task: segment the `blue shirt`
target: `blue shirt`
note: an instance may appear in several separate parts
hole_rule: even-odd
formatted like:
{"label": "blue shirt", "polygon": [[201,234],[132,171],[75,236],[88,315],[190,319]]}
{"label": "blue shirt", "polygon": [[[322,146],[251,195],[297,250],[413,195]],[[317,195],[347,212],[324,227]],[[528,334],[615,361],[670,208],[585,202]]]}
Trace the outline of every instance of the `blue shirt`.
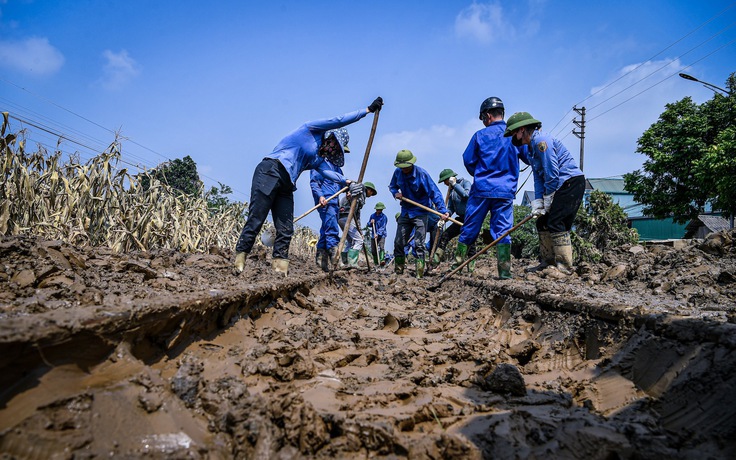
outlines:
{"label": "blue shirt", "polygon": [[559,140],[541,132],[537,131],[532,134],[528,156],[533,170],[535,189],[535,199],[541,199],[545,195],[550,195],[560,188],[570,178],[583,175],[582,171],[578,168],[571,154]]}
{"label": "blue shirt", "polygon": [[529,163],[523,151],[511,144],[511,138],[502,136],[506,128],[506,121],[497,121],[475,133],[471,139],[463,155],[463,161],[467,171],[474,178],[471,193],[483,198],[491,198],[514,199],[516,194],[519,174],[519,157],[526,163]]}
{"label": "blue shirt", "polygon": [[384,211],[379,214],[376,212],[370,216],[369,221],[374,219],[375,225],[375,234],[384,238],[387,238],[387,223],[388,219]]}
{"label": "blue shirt", "polygon": [[[324,176],[323,174],[316,170],[310,170],[310,185],[315,202],[317,205],[321,196],[328,198],[338,192],[341,188],[340,184]],[[334,165],[328,161],[326,161],[327,166],[333,171],[341,175],[343,174],[342,169]],[[337,205],[337,201],[333,199],[330,203]]]}
{"label": "blue shirt", "polygon": [[459,216],[464,216],[466,211],[466,207],[469,194],[472,185],[470,181],[457,176],[457,181],[453,188],[448,201],[448,208],[451,214],[454,212]]}
{"label": "blue shirt", "polygon": [[323,140],[323,134],[328,130],[342,127],[355,122],[366,116],[368,110],[364,108],[333,118],[307,122],[282,139],[272,152],[264,157],[277,159],[285,168],[289,174],[295,190],[297,180],[302,172],[306,170],[316,170],[326,177],[340,184],[345,186],[345,177],[331,169],[325,159],[319,156],[318,152]]}
{"label": "blue shirt", "polygon": [[[396,168],[390,182],[389,189],[394,197],[400,190],[404,197],[430,208],[434,203],[434,208],[443,214],[448,212],[441,194],[437,186],[427,171],[418,166],[413,165],[411,173],[407,174],[403,173],[401,168]],[[402,214],[406,214],[411,218],[425,215],[429,212],[401,200]]]}

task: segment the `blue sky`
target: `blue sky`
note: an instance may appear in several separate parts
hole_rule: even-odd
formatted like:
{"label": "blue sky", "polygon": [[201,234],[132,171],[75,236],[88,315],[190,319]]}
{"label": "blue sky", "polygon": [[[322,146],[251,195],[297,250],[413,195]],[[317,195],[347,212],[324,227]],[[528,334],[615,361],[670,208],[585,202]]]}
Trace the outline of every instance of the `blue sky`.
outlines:
{"label": "blue sky", "polygon": [[[123,163],[152,167],[164,160],[192,156],[207,186],[222,182],[234,188],[233,200],[248,201],[253,169],[281,138],[306,121],[338,115],[367,105],[379,94],[385,100],[365,177],[379,187],[379,196],[368,201],[367,208],[383,200],[391,217],[400,208],[387,191],[396,152],[407,147],[433,176],[448,166],[467,178],[461,156],[472,134],[483,127],[477,117],[479,105],[489,95],[505,101],[507,115],[526,110],[543,122],[543,129],[558,137],[578,159],[580,140],[572,134],[573,105],[587,107],[584,173],[589,177],[612,177],[640,168],[645,158],[635,152],[637,138],[656,120],[666,104],[690,95],[699,103],[711,98],[712,91],[676,76],[681,71],[721,87],[736,68],[736,4],[732,1],[497,1],[373,2],[293,1],[248,2],[238,1],[58,1],[0,0],[0,110],[80,142],[63,141],[60,147],[88,158],[111,142],[116,131],[123,135]],[[351,152],[344,169],[350,179],[358,176],[372,121],[372,115],[349,127]],[[297,183],[295,216],[313,205],[306,172]],[[58,138],[30,126],[30,140],[54,149]],[[315,213],[302,221],[317,230],[320,221]],[[13,119],[13,128],[28,126]],[[523,190],[534,187],[529,179]]]}

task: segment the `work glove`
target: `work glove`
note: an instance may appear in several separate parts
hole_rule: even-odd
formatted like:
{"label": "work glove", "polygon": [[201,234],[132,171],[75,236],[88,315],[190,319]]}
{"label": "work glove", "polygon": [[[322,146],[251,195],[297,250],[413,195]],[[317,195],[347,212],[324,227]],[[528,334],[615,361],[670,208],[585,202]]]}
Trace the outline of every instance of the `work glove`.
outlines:
{"label": "work glove", "polygon": [[454,187],[457,182],[457,181],[456,177],[452,176],[448,179],[448,180],[451,187]]}
{"label": "work glove", "polygon": [[356,199],[359,206],[363,207],[362,206],[365,202],[366,195],[365,194],[365,188],[363,184],[358,182],[351,182],[349,186],[348,192],[352,198]]}
{"label": "work glove", "polygon": [[544,209],[545,213],[548,213],[551,207],[553,200],[553,199],[555,192],[551,193],[553,194],[545,195],[543,197]]}
{"label": "work glove", "polygon": [[382,109],[383,101],[382,99],[379,95],[368,107],[369,112],[374,113]]}
{"label": "work glove", "polygon": [[440,219],[437,223],[437,227],[439,228],[443,228],[443,227],[445,223],[445,221],[441,220]]}
{"label": "work glove", "polygon": [[543,199],[536,199],[531,202],[532,211],[532,215],[536,217],[542,216],[546,213]]}

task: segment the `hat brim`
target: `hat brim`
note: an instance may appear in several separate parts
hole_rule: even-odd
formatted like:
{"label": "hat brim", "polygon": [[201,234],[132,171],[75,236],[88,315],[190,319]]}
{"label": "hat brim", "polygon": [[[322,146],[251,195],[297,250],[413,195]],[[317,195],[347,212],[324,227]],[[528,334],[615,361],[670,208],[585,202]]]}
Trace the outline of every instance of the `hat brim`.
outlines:
{"label": "hat brim", "polygon": [[530,125],[541,124],[541,122],[535,119],[531,118],[531,119],[522,120],[512,125],[507,127],[506,131],[504,133],[504,137],[508,137],[512,136],[513,132],[522,127]]}
{"label": "hat brim", "polygon": [[411,166],[416,162],[417,158],[413,155],[411,159],[404,161],[406,162],[400,162],[396,161],[395,160],[394,165],[399,168],[406,168]]}

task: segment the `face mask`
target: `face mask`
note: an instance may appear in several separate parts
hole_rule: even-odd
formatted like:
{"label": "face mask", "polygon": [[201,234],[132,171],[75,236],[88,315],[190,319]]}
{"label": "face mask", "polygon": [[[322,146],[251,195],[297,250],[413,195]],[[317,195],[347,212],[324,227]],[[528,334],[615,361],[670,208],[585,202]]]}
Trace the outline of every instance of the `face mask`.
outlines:
{"label": "face mask", "polygon": [[516,146],[517,147],[521,147],[523,144],[521,140],[519,139],[517,139],[516,135],[513,135],[511,141],[512,145]]}

